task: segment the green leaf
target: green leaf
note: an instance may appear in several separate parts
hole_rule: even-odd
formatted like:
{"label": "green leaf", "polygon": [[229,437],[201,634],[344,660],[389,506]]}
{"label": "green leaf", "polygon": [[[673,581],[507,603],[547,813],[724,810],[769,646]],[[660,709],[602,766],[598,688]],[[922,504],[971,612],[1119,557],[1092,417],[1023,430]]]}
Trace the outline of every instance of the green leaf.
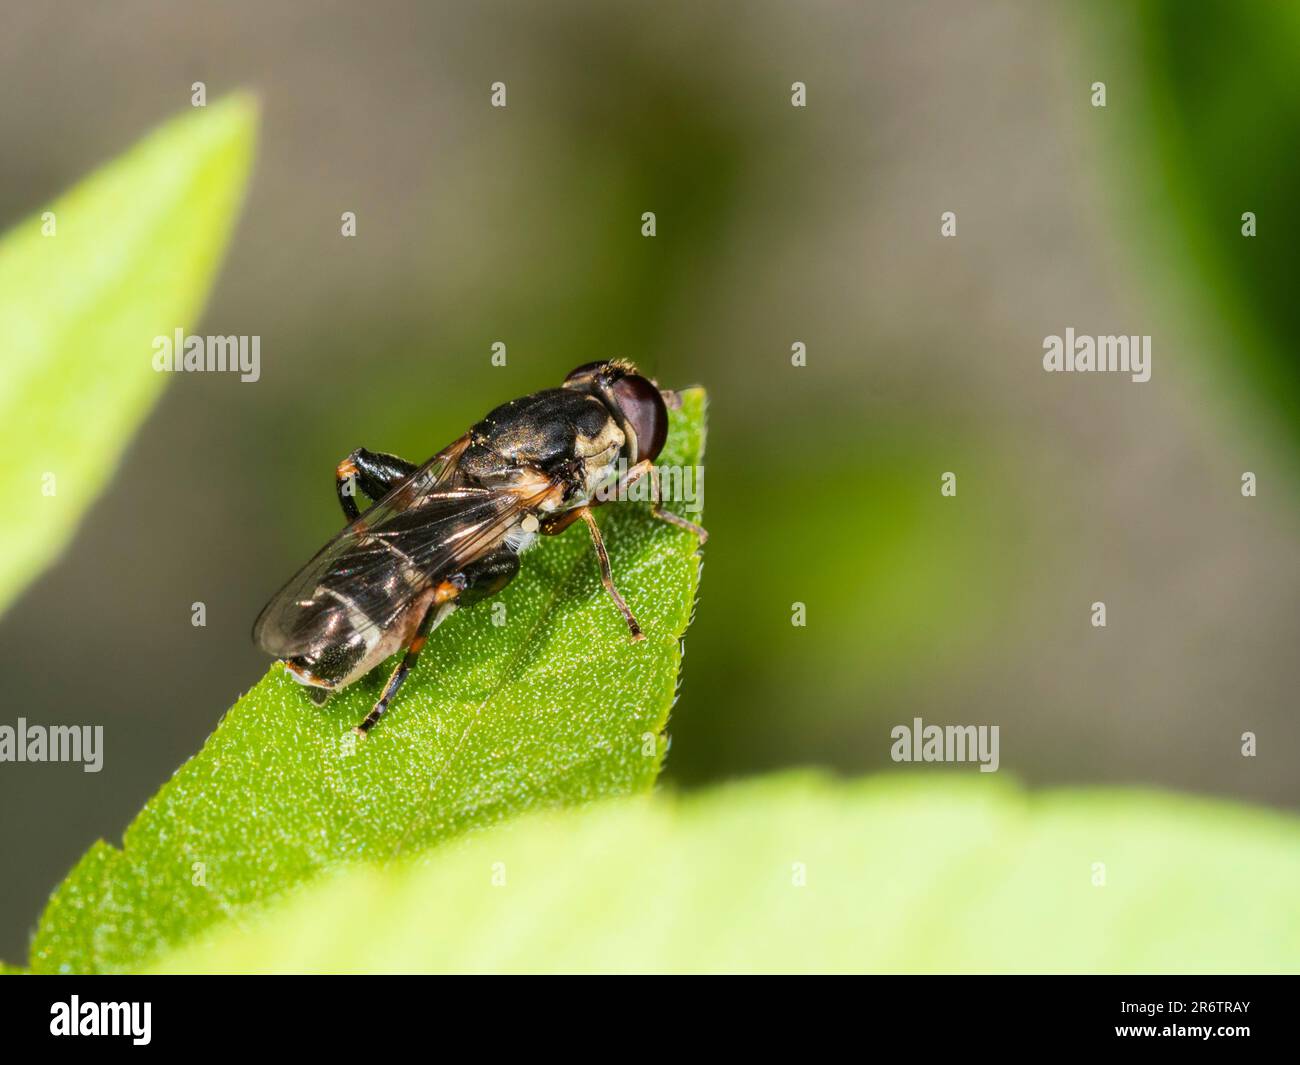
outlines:
{"label": "green leaf", "polygon": [[[900,781],[897,774],[846,785],[803,774],[769,778],[674,802],[661,796],[528,819],[402,868],[359,867],[243,927],[229,926],[161,962],[162,971],[505,971],[1274,972],[1300,969],[1300,823],[1272,812],[1137,791],[1059,792],[1030,796],[1007,782],[981,776]],[[1105,863],[1105,886],[1095,885],[1096,863]]]}
{"label": "green leaf", "polygon": [[[343,862],[388,862],[521,812],[646,791],[654,784],[667,745],[663,733],[676,690],[682,638],[693,610],[700,570],[695,535],[653,519],[645,504],[626,502],[602,507],[601,522],[616,581],[647,635],[636,645],[601,585],[589,539],[581,526],[542,542],[525,556],[521,574],[500,596],[454,615],[440,627],[385,719],[364,742],[357,743],[350,729],[366,715],[388,673],[380,668],[320,709],[278,666],[234,706],[198,755],[178,771],[128,829],[122,851],[101,843],[86,855],[51,899],[32,945],[34,971],[108,971],[134,968],[224,918],[243,923],[256,908]],[[674,415],[661,464],[697,466],[704,447],[704,393],[692,389]]]}
{"label": "green leaf", "polygon": [[[128,152],[0,238],[0,339],[5,370],[0,379],[0,492],[10,507],[0,530],[0,609],[9,603],[33,577],[53,561],[72,536],[80,517],[104,488],[126,446],[169,379],[152,369],[153,338],[192,326],[197,321],[237,214],[250,165],[258,111],[253,100],[239,95],[166,124]],[[53,235],[44,233],[46,212],[53,212]]]}
{"label": "green leaf", "polygon": [[[1097,54],[1110,54],[1111,123],[1102,111],[1091,119],[1111,157],[1111,178],[1126,216],[1115,227],[1139,258],[1128,270],[1142,276],[1144,305],[1150,308],[1157,297],[1180,327],[1223,366],[1223,397],[1253,424],[1263,416],[1300,446],[1300,363],[1293,340],[1300,325],[1300,301],[1295,298],[1293,266],[1300,229],[1291,194],[1300,178],[1300,157],[1293,148],[1300,135],[1300,87],[1293,70],[1300,39],[1300,7],[1294,4],[1244,5],[1225,0],[1189,4],[1176,0],[1143,0],[1139,4],[1091,5],[1084,9],[1101,33],[1081,51],[1085,78],[1092,80]],[[1242,235],[1244,212],[1256,215],[1256,236]]]}

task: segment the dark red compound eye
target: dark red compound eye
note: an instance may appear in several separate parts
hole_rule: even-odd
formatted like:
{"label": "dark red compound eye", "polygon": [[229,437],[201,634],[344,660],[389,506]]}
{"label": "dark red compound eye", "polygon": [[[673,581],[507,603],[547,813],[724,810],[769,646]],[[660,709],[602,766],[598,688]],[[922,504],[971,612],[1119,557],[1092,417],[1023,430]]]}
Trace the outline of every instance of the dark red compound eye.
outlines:
{"label": "dark red compound eye", "polygon": [[668,425],[667,407],[659,390],[650,380],[631,373],[612,382],[609,389],[620,410],[623,419],[635,438],[636,444],[632,461],[653,460],[658,456],[666,440]]}

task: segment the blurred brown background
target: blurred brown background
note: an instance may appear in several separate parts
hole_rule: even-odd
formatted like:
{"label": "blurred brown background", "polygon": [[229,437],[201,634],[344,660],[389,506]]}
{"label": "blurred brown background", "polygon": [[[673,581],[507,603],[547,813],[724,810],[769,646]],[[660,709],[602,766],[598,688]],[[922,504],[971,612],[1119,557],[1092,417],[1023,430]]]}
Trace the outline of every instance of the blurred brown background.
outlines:
{"label": "blurred brown background", "polygon": [[[1264,208],[1256,244],[1238,236],[1240,211],[1285,204],[1297,167],[1272,145],[1295,145],[1296,88],[1278,74],[1300,35],[1283,6],[1243,16],[1229,5],[893,4],[3,3],[0,9],[0,224],[7,227],[189,103],[191,82],[257,91],[264,107],[258,166],[225,269],[198,332],[262,336],[262,381],[178,375],[68,553],[0,620],[1,722],[104,723],[107,764],[97,776],[73,766],[0,764],[0,956],[19,959],[47,892],[96,836],[117,840],[130,818],[268,665],[247,634],[264,599],[340,524],[331,484],[335,462],[358,444],[424,459],[498,401],[556,383],[571,366],[614,354],[635,360],[667,384],[704,383],[711,392],[706,518],[711,535],[665,783],[683,788],[796,763],[891,773],[889,728],[909,721],[1000,724],[1002,770],[1037,785],[1133,782],[1297,807],[1296,635],[1300,624],[1293,307],[1295,221]],[[1065,330],[1153,335],[1153,380],[1042,373],[1042,338]],[[509,108],[489,108],[490,84],[507,83]],[[958,237],[940,238],[940,212],[958,213]],[[958,498],[940,498],[940,474],[958,473]],[[1242,471],[1258,474],[1259,498],[1240,497]],[[1089,626],[1092,601],[1107,602],[1108,628]],[[1240,756],[1242,731],[1259,734],[1259,757]],[[657,212],[658,237],[640,237],[640,213]],[[357,239],[338,236],[345,210],[358,213]],[[808,83],[808,108],[789,106],[794,80]],[[207,628],[190,626],[190,603],[207,603]],[[1089,106],[1095,80],[1107,82],[1108,107]],[[790,626],[792,602],[807,603],[808,627]],[[496,340],[508,344],[508,368],[489,365]],[[808,345],[808,367],[790,367],[793,342]]]}

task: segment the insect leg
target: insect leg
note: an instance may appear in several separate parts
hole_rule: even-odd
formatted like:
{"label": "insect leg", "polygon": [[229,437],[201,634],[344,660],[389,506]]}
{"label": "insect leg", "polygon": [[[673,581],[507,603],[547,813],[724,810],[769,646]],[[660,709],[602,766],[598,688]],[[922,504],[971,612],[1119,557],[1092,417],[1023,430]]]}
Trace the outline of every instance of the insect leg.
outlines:
{"label": "insect leg", "polygon": [[593,514],[588,506],[576,509],[589,529],[596,552],[599,565],[602,583],[615,604],[623,615],[630,629],[632,642],[636,642],[644,638],[644,633],[613,582],[608,555]]}
{"label": "insect leg", "polygon": [[438,585],[433,600],[402,660],[391,675],[380,698],[366,718],[354,731],[363,738],[382,716],[409,674],[417,664],[420,653],[429,635],[459,605],[470,605],[496,594],[510,582],[519,571],[520,563],[518,553],[503,545]]}
{"label": "insect leg", "polygon": [[353,731],[363,739],[372,727],[380,720],[405,680],[418,661],[419,655],[428,638],[429,633],[455,609],[456,603],[453,598],[440,603],[436,602],[429,607],[401,661],[391,674],[381,696],[365,719]]}
{"label": "insect leg", "polygon": [[354,520],[360,515],[355,498],[357,488],[372,500],[378,500],[418,468],[415,464],[389,454],[368,451],[363,448],[357,448],[336,466],[336,491],[341,507],[349,520]]}
{"label": "insect leg", "polygon": [[630,468],[618,487],[618,492],[621,493],[648,473],[651,479],[652,515],[658,519],[693,533],[698,537],[700,546],[707,542],[708,534],[704,528],[662,508],[659,472],[651,460],[642,460]]}
{"label": "insect leg", "polygon": [[465,582],[465,589],[459,594],[458,603],[463,606],[468,606],[497,594],[516,576],[520,568],[519,554],[505,545],[466,567],[461,575]]}
{"label": "insect leg", "polygon": [[582,516],[581,508],[561,512],[541,518],[539,531],[544,535],[557,535],[561,533]]}

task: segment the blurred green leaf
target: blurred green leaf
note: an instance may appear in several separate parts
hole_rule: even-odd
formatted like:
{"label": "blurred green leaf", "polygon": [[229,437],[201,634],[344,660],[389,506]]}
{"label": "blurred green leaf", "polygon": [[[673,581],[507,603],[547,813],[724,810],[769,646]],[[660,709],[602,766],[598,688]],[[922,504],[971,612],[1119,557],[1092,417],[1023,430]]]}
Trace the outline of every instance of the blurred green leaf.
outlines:
{"label": "blurred green leaf", "polygon": [[[902,781],[895,775],[845,785],[802,774],[763,779],[679,801],[659,797],[528,819],[401,869],[357,868],[243,927],[231,925],[161,962],[163,971],[512,971],[1271,972],[1300,969],[1300,827],[1293,818],[1225,804],[1131,791],[1063,792],[1030,797],[1009,783],[982,776]],[[1105,864],[1105,886],[1094,886],[1095,862]]]}
{"label": "blurred green leaf", "polygon": [[[0,609],[53,560],[70,539],[82,514],[104,488],[129,440],[165,386],[168,376],[152,370],[153,338],[191,326],[199,316],[236,217],[249,172],[258,110],[251,98],[238,96],[172,121],[0,239],[0,336],[5,371],[0,377],[0,493],[12,506],[0,529]],[[46,475],[54,475],[54,494],[45,494]],[[46,235],[46,212],[53,213],[52,234]]]}
{"label": "blurred green leaf", "polygon": [[[763,453],[771,441],[802,440],[810,430],[800,422],[768,424],[769,441],[718,451],[710,458],[710,528],[728,548],[710,559],[710,595],[691,633],[691,655],[704,666],[683,693],[682,720],[668,774],[675,782],[694,784],[769,770],[779,765],[818,764],[857,774],[888,760],[888,748],[870,739],[903,703],[935,685],[936,654],[953,672],[986,661],[1015,623],[1025,593],[1006,545],[1020,542],[1027,528],[1025,501],[1006,472],[1006,453],[988,429],[979,440],[947,435],[952,426],[899,424],[817,404],[826,426],[817,430],[818,459],[810,462],[807,449],[785,446]],[[963,496],[949,500],[939,493],[940,476],[961,447]],[[765,506],[756,521],[754,500],[771,499],[772,485],[788,486],[797,502]],[[807,607],[806,627],[792,627],[792,606],[796,600]],[[733,442],[746,434],[734,420],[718,433]],[[720,400],[710,411],[715,428],[730,414]],[[737,639],[736,618],[744,618],[743,639]]]}
{"label": "blurred green leaf", "polygon": [[[676,690],[683,634],[692,615],[700,572],[695,535],[654,520],[644,504],[622,503],[603,508],[602,524],[616,580],[647,635],[635,645],[601,585],[590,542],[582,526],[543,541],[525,556],[521,574],[499,597],[455,614],[441,626],[383,722],[362,744],[351,733],[376,699],[388,672],[381,667],[320,709],[278,666],[234,706],[198,755],[178,771],[128,828],[122,851],[98,842],[51,898],[32,945],[34,971],[108,971],[135,968],[224,918],[243,923],[256,908],[341,862],[397,860],[476,827],[503,821],[523,811],[645,791],[653,785],[666,751],[665,727]],[[660,463],[697,466],[704,444],[704,392],[685,392]]]}
{"label": "blurred green leaf", "polygon": [[[1121,25],[1131,19],[1144,96],[1131,110],[1142,122],[1122,145],[1118,178],[1127,188],[1138,174],[1153,173],[1142,202],[1175,222],[1176,240],[1163,253],[1182,275],[1177,311],[1202,316],[1211,335],[1223,335],[1222,356],[1251,383],[1258,401],[1273,408],[1293,443],[1300,443],[1300,362],[1293,344],[1300,322],[1293,267],[1300,226],[1291,198],[1300,178],[1300,81],[1294,74],[1300,41],[1300,6],[1293,4],[1244,5],[1225,0],[1189,4],[1176,0],[1148,0],[1134,8],[1117,8]],[[1242,236],[1243,213],[1256,215],[1257,236]]]}

